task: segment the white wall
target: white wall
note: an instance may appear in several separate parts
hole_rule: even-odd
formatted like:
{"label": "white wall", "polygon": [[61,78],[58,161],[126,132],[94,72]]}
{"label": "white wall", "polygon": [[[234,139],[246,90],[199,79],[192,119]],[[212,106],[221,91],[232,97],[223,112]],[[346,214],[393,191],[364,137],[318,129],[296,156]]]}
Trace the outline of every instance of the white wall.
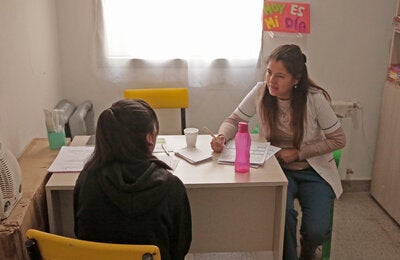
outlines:
{"label": "white wall", "polygon": [[[262,79],[262,75],[257,71],[242,69],[231,75],[220,68],[214,69],[214,76],[201,86],[188,85],[187,71],[174,63],[149,71],[145,67],[125,72],[129,74],[108,77],[105,73],[106,69],[97,64],[92,43],[95,36],[95,19],[94,12],[97,0],[63,0],[55,1],[56,21],[51,10],[53,1],[43,1],[34,5],[24,1],[1,3],[1,22],[8,15],[11,22],[10,10],[18,5],[17,18],[6,31],[9,35],[8,45],[20,47],[26,54],[13,54],[9,52],[10,47],[0,41],[0,52],[5,53],[8,61],[1,60],[1,100],[5,99],[2,91],[7,91],[7,96],[20,97],[19,93],[29,93],[29,97],[25,98],[24,105],[29,104],[29,110],[34,114],[27,119],[20,105],[6,99],[7,106],[12,106],[15,113],[14,119],[8,119],[8,113],[4,112],[4,103],[0,112],[1,134],[10,143],[17,142],[24,146],[33,135],[45,135],[42,120],[42,107],[53,105],[60,97],[58,85],[58,62],[61,62],[61,76],[62,96],[77,104],[87,99],[93,102],[96,115],[113,102],[122,98],[123,88],[143,86],[148,87],[152,81],[158,86],[188,86],[190,93],[190,107],[188,111],[188,125],[199,127],[206,125],[216,131],[220,123],[234,108],[255,82]],[[373,153],[375,145],[381,94],[386,75],[391,33],[391,22],[397,0],[378,1],[374,0],[328,0],[324,1],[310,0],[311,8],[311,34],[300,39],[288,39],[264,37],[264,54],[283,42],[293,42],[301,45],[308,58],[309,71],[314,80],[329,91],[334,100],[356,100],[363,106],[363,112],[359,119],[363,124],[365,135],[360,129],[348,132],[350,142],[347,148],[348,158],[343,158],[347,167],[351,167],[354,172],[351,179],[370,179]],[[53,31],[57,29],[60,49],[58,57]],[[32,42],[33,37],[36,42],[27,44],[34,50],[24,51],[28,39]],[[37,9],[36,13],[27,11],[30,7]],[[27,27],[31,33],[18,31]],[[2,79],[15,75],[4,83]],[[236,73],[244,73],[241,78]],[[348,129],[353,129],[350,121]],[[32,125],[32,130],[26,127]]]}
{"label": "white wall", "polygon": [[57,38],[55,8],[53,0],[19,0],[17,1],[0,1],[0,140],[18,157],[33,137],[46,137],[46,131],[43,113],[43,108],[52,108],[62,96],[59,82],[60,78],[59,54]]}

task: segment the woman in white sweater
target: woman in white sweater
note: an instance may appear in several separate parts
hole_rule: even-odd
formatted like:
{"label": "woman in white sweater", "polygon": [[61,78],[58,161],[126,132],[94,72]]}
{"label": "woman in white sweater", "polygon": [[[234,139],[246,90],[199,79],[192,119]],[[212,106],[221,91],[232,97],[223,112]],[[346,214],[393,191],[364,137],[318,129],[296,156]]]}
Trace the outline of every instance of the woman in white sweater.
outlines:
{"label": "woman in white sweater", "polygon": [[293,260],[298,259],[297,252],[296,232],[298,212],[294,209],[294,201],[297,197],[302,208],[301,239],[301,250],[300,259],[311,259],[315,253],[315,249],[329,238],[331,233],[330,220],[330,211],[334,199],[339,197],[342,192],[342,188],[339,176],[332,152],[345,146],[345,135],[340,122],[330,106],[330,98],[328,93],[309,78],[306,65],[306,57],[297,45],[282,45],[275,49],[267,60],[267,69],[264,82],[257,83],[230,116],[224,120],[218,132],[218,136],[212,140],[211,147],[216,152],[222,152],[225,142],[235,137],[239,121],[248,122],[251,117],[257,114],[259,125],[259,134],[274,145],[282,148],[276,156],[288,180],[288,186],[283,259]]}

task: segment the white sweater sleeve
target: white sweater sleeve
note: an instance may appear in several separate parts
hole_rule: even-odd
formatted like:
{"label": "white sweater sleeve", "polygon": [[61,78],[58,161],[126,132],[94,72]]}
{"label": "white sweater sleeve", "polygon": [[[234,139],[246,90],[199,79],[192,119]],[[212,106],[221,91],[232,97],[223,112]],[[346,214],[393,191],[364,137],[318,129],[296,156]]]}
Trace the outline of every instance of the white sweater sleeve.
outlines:
{"label": "white sweater sleeve", "polygon": [[218,133],[224,135],[227,141],[233,138],[236,134],[239,122],[248,122],[257,112],[257,104],[259,98],[260,88],[266,83],[262,82],[258,82],[250,91],[245,97],[234,111],[229,117],[224,120],[219,129]]}
{"label": "white sweater sleeve", "polygon": [[256,114],[257,110],[257,102],[259,98],[259,90],[264,84],[264,82],[258,82],[251,90],[241,102],[235,110],[234,113],[238,116],[243,120],[247,122]]}

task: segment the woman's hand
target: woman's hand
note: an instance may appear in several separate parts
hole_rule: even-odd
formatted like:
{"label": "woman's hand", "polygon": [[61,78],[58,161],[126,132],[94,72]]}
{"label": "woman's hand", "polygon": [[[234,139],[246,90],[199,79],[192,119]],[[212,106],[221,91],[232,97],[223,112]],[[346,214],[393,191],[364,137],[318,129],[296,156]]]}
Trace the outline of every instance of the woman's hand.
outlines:
{"label": "woman's hand", "polygon": [[276,157],[280,163],[285,163],[285,164],[293,162],[298,160],[299,158],[298,150],[294,148],[289,148],[291,149],[281,149],[281,150],[277,152]]}
{"label": "woman's hand", "polygon": [[226,139],[225,138],[222,134],[220,134],[212,139],[210,145],[211,143],[211,149],[212,147],[213,151],[219,153],[223,151]]}

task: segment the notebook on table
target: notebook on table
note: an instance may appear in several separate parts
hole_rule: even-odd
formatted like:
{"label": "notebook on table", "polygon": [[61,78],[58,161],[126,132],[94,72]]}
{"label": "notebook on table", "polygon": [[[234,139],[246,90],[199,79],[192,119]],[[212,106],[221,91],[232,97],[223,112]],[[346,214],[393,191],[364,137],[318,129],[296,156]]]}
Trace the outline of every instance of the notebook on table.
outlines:
{"label": "notebook on table", "polygon": [[208,160],[212,158],[212,154],[208,151],[209,152],[206,152],[198,148],[190,148],[186,147],[175,151],[175,156],[179,157],[187,161],[192,164],[195,164],[203,162]]}

